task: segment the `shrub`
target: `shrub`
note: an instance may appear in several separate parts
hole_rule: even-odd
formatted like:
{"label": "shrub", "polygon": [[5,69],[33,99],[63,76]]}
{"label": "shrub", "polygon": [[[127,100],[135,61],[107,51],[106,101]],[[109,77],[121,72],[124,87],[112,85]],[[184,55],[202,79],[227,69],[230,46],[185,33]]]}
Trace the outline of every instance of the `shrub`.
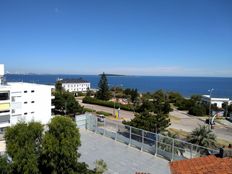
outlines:
{"label": "shrub", "polygon": [[129,111],[133,111],[133,107],[132,109],[129,105],[123,105],[119,103],[115,102],[115,103],[111,101],[107,101],[101,100],[94,98],[89,97],[85,97],[82,102],[85,103],[93,104],[109,107],[114,108],[114,104],[115,104],[115,108],[118,108]]}
{"label": "shrub", "polygon": [[97,111],[96,113],[100,115],[109,116],[113,114],[107,112],[101,111]]}
{"label": "shrub", "polygon": [[86,112],[95,112],[97,111],[92,109],[86,108],[84,108],[83,111]]}

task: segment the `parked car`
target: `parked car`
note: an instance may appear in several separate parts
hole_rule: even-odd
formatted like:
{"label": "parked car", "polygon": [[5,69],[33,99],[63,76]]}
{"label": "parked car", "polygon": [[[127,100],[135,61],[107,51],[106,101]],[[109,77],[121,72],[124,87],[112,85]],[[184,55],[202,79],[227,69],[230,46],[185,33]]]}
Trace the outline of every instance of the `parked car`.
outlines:
{"label": "parked car", "polygon": [[105,116],[103,115],[97,115],[97,121],[102,122],[104,122]]}

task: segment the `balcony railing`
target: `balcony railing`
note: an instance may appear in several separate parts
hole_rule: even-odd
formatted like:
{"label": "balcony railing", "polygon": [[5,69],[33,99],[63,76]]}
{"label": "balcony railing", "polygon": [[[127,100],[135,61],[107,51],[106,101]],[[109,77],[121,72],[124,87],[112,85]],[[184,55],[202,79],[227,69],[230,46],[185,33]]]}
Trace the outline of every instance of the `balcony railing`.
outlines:
{"label": "balcony railing", "polygon": [[158,134],[140,129],[122,124],[118,122],[113,121],[106,119],[102,120],[98,120],[97,117],[90,114],[86,114],[76,119],[78,127],[84,127],[89,130],[102,135],[108,137],[117,141],[128,145],[128,146],[136,148],[142,151],[147,152],[156,156],[161,156],[169,160],[174,160],[189,159],[210,154],[218,154],[220,150],[211,149],[193,144],[189,143],[185,141]]}

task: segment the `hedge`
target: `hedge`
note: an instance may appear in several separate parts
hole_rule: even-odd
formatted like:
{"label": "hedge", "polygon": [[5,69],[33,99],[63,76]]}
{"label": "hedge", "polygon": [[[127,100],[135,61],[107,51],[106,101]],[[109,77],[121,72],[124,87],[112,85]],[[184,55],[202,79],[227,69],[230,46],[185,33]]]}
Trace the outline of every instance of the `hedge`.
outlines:
{"label": "hedge", "polygon": [[[114,102],[110,101],[106,101],[97,99],[95,98],[90,97],[86,97],[84,98],[83,98],[82,102],[85,103],[98,105],[103,106],[114,108]],[[132,109],[129,105],[123,105],[119,103],[115,102],[115,108],[119,108],[123,110],[132,111],[133,111],[133,107]]]}
{"label": "hedge", "polygon": [[112,114],[107,112],[101,111],[97,111],[96,113],[100,115],[109,116],[113,115]]}

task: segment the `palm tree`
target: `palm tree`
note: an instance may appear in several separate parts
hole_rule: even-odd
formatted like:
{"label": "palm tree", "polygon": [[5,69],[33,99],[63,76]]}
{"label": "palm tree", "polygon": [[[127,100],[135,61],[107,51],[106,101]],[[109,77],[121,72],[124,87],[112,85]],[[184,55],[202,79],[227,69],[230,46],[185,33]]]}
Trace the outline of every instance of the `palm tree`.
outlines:
{"label": "palm tree", "polygon": [[168,152],[172,152],[172,148],[173,138],[174,140],[174,146],[175,146],[174,150],[174,154],[176,154],[183,155],[184,151],[185,151],[182,142],[177,140],[178,137],[177,134],[173,133],[172,134],[169,130],[168,133],[164,134],[165,138],[164,136],[160,141],[161,142],[160,144],[160,148],[165,151]]}
{"label": "palm tree", "polygon": [[188,141],[191,143],[196,144],[200,146],[203,146],[209,148],[215,148],[216,146],[216,136],[209,127],[204,125],[202,127],[200,124],[200,126],[196,128],[193,130],[188,138]]}

